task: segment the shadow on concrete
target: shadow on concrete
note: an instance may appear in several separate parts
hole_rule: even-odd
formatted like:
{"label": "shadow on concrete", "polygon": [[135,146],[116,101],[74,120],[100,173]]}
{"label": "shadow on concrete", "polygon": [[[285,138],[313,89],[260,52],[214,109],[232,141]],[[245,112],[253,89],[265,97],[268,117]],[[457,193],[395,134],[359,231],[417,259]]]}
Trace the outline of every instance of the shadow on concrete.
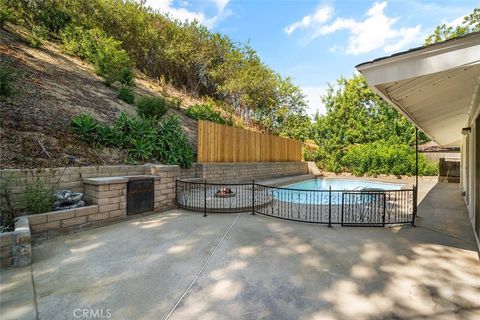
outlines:
{"label": "shadow on concrete", "polygon": [[456,241],[456,239],[439,239],[443,235],[420,228],[387,229],[329,228],[295,223],[278,222],[271,218],[242,216],[240,223],[236,225],[216,256],[173,314],[173,319],[259,319],[469,319],[474,319],[480,315],[480,263],[472,251],[459,249],[457,244],[449,245],[447,240]]}
{"label": "shadow on concrete", "polygon": [[[214,215],[204,218],[199,214],[175,210],[43,242],[34,248],[33,272],[39,319],[74,319],[73,311],[77,308],[110,311],[113,319],[162,319],[179,302],[170,319],[354,319],[363,320],[388,319],[480,319],[480,265],[473,242],[466,233],[473,231],[463,223],[469,220],[455,185],[437,184],[426,196],[418,210],[422,218],[417,227],[391,228],[335,228],[283,221],[258,215],[242,214],[219,247],[220,241],[235,220],[236,215]],[[218,250],[209,258],[218,245]]]}
{"label": "shadow on concrete", "polygon": [[461,249],[478,251],[469,216],[464,200],[460,193],[459,185],[455,183],[437,183],[426,195],[420,203],[418,207],[418,217],[416,225],[420,227],[462,240],[465,242]]}

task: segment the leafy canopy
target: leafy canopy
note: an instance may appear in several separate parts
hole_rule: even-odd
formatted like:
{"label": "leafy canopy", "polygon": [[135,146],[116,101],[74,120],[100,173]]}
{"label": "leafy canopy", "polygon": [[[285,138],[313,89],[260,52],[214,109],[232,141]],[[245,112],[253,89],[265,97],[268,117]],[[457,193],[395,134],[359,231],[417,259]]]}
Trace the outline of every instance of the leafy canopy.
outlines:
{"label": "leafy canopy", "polygon": [[[382,152],[399,153],[395,156],[401,160],[400,151],[404,147],[414,152],[412,146],[415,142],[415,127],[377,95],[370,90],[363,76],[356,75],[349,79],[341,77],[335,86],[330,85],[323,99],[327,111],[325,115],[316,115],[315,120],[312,125],[312,135],[315,142],[320,147],[314,154],[309,150],[308,157],[312,160],[317,160],[320,167],[327,170],[336,172],[348,171],[360,174],[377,172],[379,170],[383,173],[391,173],[412,174],[412,157],[403,157],[403,161],[408,163],[402,170],[396,170],[394,165],[387,161],[382,160],[381,152],[377,152],[380,148],[386,148]],[[421,144],[429,139],[421,132],[420,137]],[[371,161],[365,150],[375,151]]]}
{"label": "leafy canopy", "polygon": [[463,23],[455,27],[451,26],[447,26],[446,24],[441,24],[437,26],[432,34],[428,36],[425,40],[425,45],[427,45],[444,41],[450,39],[468,34],[468,33],[480,31],[480,8],[474,8],[473,12],[463,18]]}

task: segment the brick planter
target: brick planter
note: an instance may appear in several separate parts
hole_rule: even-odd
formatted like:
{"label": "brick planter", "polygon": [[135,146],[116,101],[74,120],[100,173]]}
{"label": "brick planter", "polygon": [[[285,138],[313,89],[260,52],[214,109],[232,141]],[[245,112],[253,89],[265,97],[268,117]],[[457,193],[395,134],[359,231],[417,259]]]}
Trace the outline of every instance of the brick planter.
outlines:
{"label": "brick planter", "polygon": [[11,232],[0,233],[0,268],[17,267],[22,267],[30,265],[32,260],[31,237],[28,218],[24,216],[25,217],[19,217],[15,223],[15,230]]}
{"label": "brick planter", "polygon": [[49,212],[48,213],[36,214],[27,216],[31,228],[32,238],[34,241],[39,240],[44,240],[56,236],[74,233],[88,228],[95,227],[95,223],[94,222],[99,210],[98,205],[93,205],[80,208]]}

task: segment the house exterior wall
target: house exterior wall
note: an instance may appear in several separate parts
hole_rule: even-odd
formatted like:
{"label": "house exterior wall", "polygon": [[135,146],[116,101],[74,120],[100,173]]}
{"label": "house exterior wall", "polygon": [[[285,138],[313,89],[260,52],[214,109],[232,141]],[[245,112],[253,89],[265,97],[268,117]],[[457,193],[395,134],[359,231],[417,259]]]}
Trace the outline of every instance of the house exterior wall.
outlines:
{"label": "house exterior wall", "polygon": [[462,169],[461,176],[460,186],[465,195],[465,201],[469,212],[472,225],[477,239],[477,243],[480,249],[480,164],[480,137],[480,89],[478,89],[473,107],[466,122],[465,126],[471,128],[471,132],[463,138],[461,149],[461,159],[462,163],[461,168]]}
{"label": "house exterior wall", "polygon": [[480,115],[478,115],[475,121],[475,133],[476,131],[475,139],[476,143],[475,144],[476,151],[475,152],[475,192],[475,210],[474,208],[475,216],[475,232],[477,236],[477,240],[480,244],[480,154],[479,146],[480,142]]}

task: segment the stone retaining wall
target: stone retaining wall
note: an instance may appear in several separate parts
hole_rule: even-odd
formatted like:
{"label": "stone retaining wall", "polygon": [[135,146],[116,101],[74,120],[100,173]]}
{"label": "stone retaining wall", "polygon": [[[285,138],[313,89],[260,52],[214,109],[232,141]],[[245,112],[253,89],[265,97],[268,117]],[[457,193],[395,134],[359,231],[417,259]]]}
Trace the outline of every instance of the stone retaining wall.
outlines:
{"label": "stone retaining wall", "polygon": [[198,177],[201,173],[201,165],[198,164],[189,169],[183,169],[178,166],[158,165],[145,165],[145,174],[159,177],[159,180],[155,180],[155,197],[154,206],[155,210],[167,210],[175,207],[175,180],[178,179],[188,177]]}
{"label": "stone retaining wall", "polygon": [[31,264],[31,234],[27,217],[20,217],[15,223],[15,230],[11,232],[0,233],[0,268],[19,267],[27,266]]}
{"label": "stone retaining wall", "polygon": [[[85,193],[85,199],[91,206],[80,208],[37,214],[28,216],[31,227],[33,240],[38,241],[45,240],[56,236],[74,233],[84,230],[98,227],[114,223],[123,220],[135,217],[137,215],[127,216],[126,206],[127,207],[126,199],[128,176],[120,176],[118,177],[93,177],[83,179],[83,190]],[[142,167],[146,173],[154,178],[154,211],[163,211],[175,207],[175,179],[181,177],[188,177],[195,176],[197,168],[183,169],[177,166],[155,165],[149,165]]]}
{"label": "stone retaining wall", "polygon": [[27,216],[30,226],[33,241],[43,240],[57,236],[78,232],[98,225],[97,221],[98,217],[99,205],[93,205],[80,208],[49,212],[48,213],[36,214]]}
{"label": "stone retaining wall", "polygon": [[[213,182],[226,181],[230,182],[247,181],[292,175],[306,174],[308,170],[308,162],[254,162],[252,163],[219,163],[195,164],[189,169],[182,169],[178,166],[150,164],[142,165],[93,166],[81,167],[70,167],[27,169],[8,169],[0,170],[0,181],[10,180],[10,188],[14,202],[20,203],[21,195],[30,186],[40,183],[46,188],[51,188],[55,190],[69,189],[75,192],[84,192],[83,178],[145,175],[159,175],[166,181],[161,183],[168,188],[170,196],[174,190],[174,178],[189,177],[197,177]],[[164,200],[163,205],[167,205]]]}
{"label": "stone retaining wall", "polygon": [[308,164],[307,162],[251,162],[247,163],[213,163],[201,164],[202,178],[207,180],[207,182],[226,182],[230,183],[243,182],[249,182],[253,179],[257,180],[266,179],[285,176],[302,175],[309,173]]}
{"label": "stone retaining wall", "polygon": [[144,174],[144,166],[138,165],[121,165],[117,166],[97,166],[75,167],[42,168],[34,169],[8,169],[0,170],[0,180],[10,179],[9,183],[13,198],[15,202],[19,203],[21,199],[21,194],[24,193],[27,187],[40,183],[47,188],[53,188],[56,190],[65,189],[69,189],[75,192],[84,192],[82,179],[92,177],[118,176],[135,175],[139,175]]}

